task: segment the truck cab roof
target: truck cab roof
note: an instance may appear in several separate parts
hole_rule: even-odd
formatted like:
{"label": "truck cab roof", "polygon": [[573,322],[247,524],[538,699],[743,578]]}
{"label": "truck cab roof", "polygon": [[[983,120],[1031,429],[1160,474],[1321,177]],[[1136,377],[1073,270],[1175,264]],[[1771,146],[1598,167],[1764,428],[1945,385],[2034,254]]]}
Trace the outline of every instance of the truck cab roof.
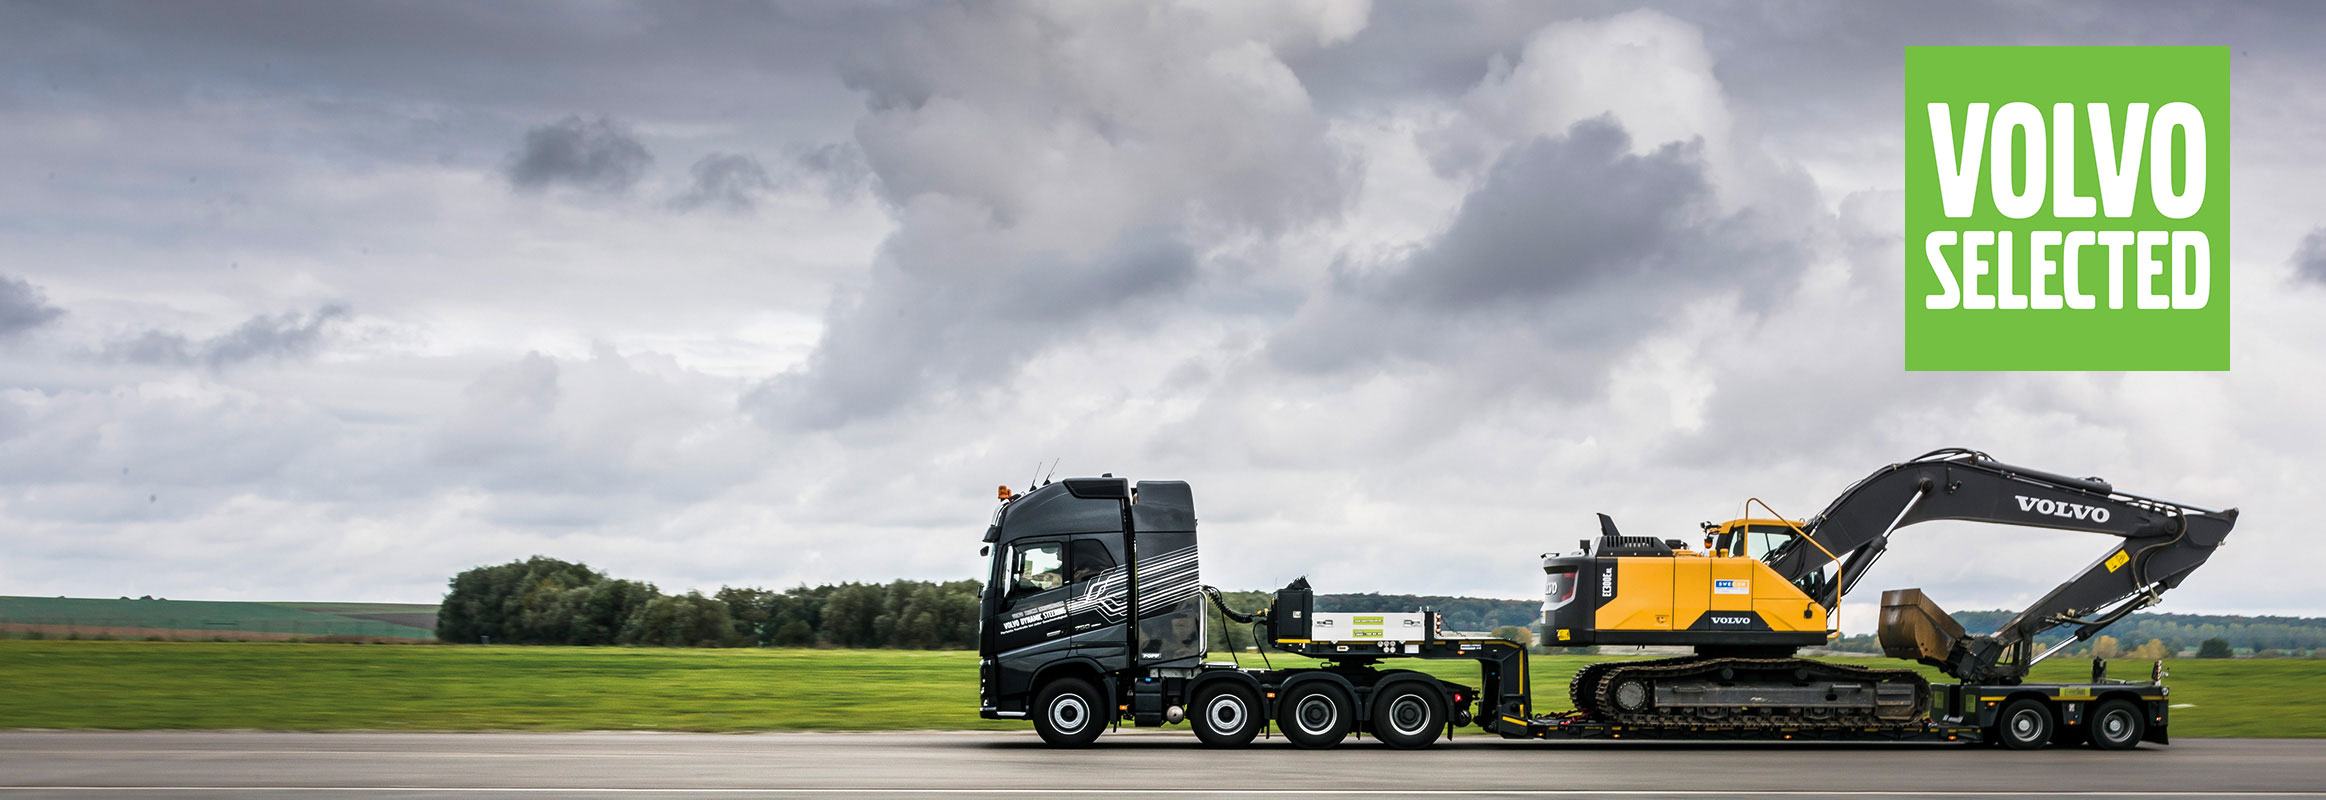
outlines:
{"label": "truck cab roof", "polygon": [[1003,502],[985,536],[986,543],[1003,543],[1034,536],[1124,531],[1124,501],[1128,501],[1133,531],[1194,531],[1195,525],[1191,488],[1183,481],[1139,481],[1135,487],[1127,480],[1109,475],[1092,478],[1070,478],[1041,486]]}

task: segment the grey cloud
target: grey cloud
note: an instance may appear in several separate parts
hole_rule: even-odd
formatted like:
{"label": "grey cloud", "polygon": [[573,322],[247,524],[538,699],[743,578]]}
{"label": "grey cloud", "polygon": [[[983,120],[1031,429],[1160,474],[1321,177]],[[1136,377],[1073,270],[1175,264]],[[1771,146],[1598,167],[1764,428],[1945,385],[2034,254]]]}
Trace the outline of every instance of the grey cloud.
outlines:
{"label": "grey cloud", "polygon": [[560,184],[595,192],[625,192],[641,178],[653,157],[627,128],[605,116],[586,120],[578,115],[528,130],[520,149],[511,154],[505,173],[512,186],[520,190],[536,191]]}
{"label": "grey cloud", "polygon": [[727,153],[712,153],[697,161],[691,168],[692,180],[689,189],[672,201],[673,207],[686,212],[712,206],[732,212],[748,212],[756,206],[758,196],[775,188],[774,182],[757,159],[745,154]]}
{"label": "grey cloud", "polygon": [[[458,405],[438,421],[428,449],[432,479],[501,493],[484,513],[490,518],[553,526],[598,522],[639,509],[638,497],[674,502],[704,499],[766,470],[765,431],[737,412],[732,382],[684,370],[668,357],[651,353],[626,354],[602,344],[586,359],[555,359],[537,352],[488,368],[468,384]],[[575,500],[562,515],[524,508],[554,506],[567,497]]]}
{"label": "grey cloud", "polygon": [[994,4],[930,7],[892,24],[881,48],[844,66],[843,80],[863,94],[870,113],[856,125],[855,140],[886,198],[899,205],[930,194],[981,204],[1004,226],[1039,224],[1062,196],[1088,196],[1085,205],[1143,216],[1132,225],[1175,222],[1162,217],[1201,214],[1221,224],[1272,232],[1338,212],[1355,182],[1353,171],[1281,57],[1269,31],[1238,30],[1191,8],[1098,7],[1082,10]]}
{"label": "grey cloud", "polygon": [[862,189],[871,183],[874,176],[865,161],[863,152],[851,143],[842,142],[822,144],[802,151],[794,160],[795,166],[807,174],[821,180],[826,188],[827,194],[835,198],[844,197]]}
{"label": "grey cloud", "polygon": [[1483,187],[1467,198],[1450,229],[1383,287],[1383,298],[1408,298],[1444,307],[1478,306],[1565,293],[1615,275],[1642,276],[1688,267],[1674,263],[1667,240],[1680,233],[1709,198],[1710,185],[1696,147],[1668,144],[1646,155],[1630,155],[1630,137],[1612,120],[1599,118],[1576,124],[1563,139],[1536,139],[1505,155],[1491,170]]}
{"label": "grey cloud", "polygon": [[1695,145],[1670,144],[1643,155],[1630,154],[1630,139],[1613,120],[1597,118],[1577,123],[1565,136],[1522,143],[1499,158],[1442,235],[1401,262],[1349,277],[1316,298],[1267,345],[1271,362],[1297,372],[1330,372],[1371,367],[1388,358],[1458,364],[1465,346],[1486,346],[1473,336],[1500,337],[1503,349],[1522,342],[1548,359],[1605,355],[1663,328],[1670,310],[1693,298],[1724,290],[1759,294],[1767,282],[1785,275],[1784,254],[1798,247],[1784,236],[1767,233],[1752,214],[1714,215],[1707,169]]}
{"label": "grey cloud", "polygon": [[1150,230],[1127,234],[1101,252],[1082,260],[1051,254],[981,261],[954,249],[950,238],[909,232],[891,241],[867,292],[830,314],[825,335],[806,366],[763,383],[743,399],[745,409],[766,423],[803,429],[829,429],[945,396],[997,384],[1044,345],[1102,326],[1111,317],[1139,318],[1126,307],[1164,300],[1190,286],[1198,269],[1193,251],[1177,232]]}
{"label": "grey cloud", "polygon": [[2320,227],[2313,230],[2303,238],[2293,255],[2292,262],[2297,276],[2326,285],[2326,227]]}
{"label": "grey cloud", "polygon": [[1024,361],[1135,317],[1166,318],[1188,311],[1183,292],[1197,279],[1197,253],[1221,239],[1253,234],[1266,239],[1337,213],[1356,184],[1338,145],[1278,56],[1279,44],[1330,34],[1331,20],[1219,18],[1198,10],[974,5],[926,7],[901,16],[880,47],[844,67],[844,80],[864,94],[868,113],[857,123],[853,148],[811,152],[801,164],[847,176],[859,156],[899,223],[859,292],[832,305],[822,339],[804,365],[761,386],[745,402],[756,418],[781,426],[826,429],[974,394],[1009,381]]}
{"label": "grey cloud", "polygon": [[445,465],[472,467],[512,461],[554,449],[557,437],[548,424],[561,396],[559,363],[536,352],[529,352],[521,359],[488,369],[465,388],[465,404],[447,420],[435,446],[434,458]]}
{"label": "grey cloud", "polygon": [[108,345],[106,355],[121,361],[160,364],[201,364],[216,368],[261,359],[288,359],[312,355],[321,344],[329,326],[350,316],[347,307],[329,304],[310,313],[289,312],[273,315],[257,315],[221,335],[197,341],[177,332],[153,330]]}
{"label": "grey cloud", "polygon": [[49,305],[42,290],[21,279],[0,277],[0,339],[11,338],[50,322],[63,314],[63,310]]}

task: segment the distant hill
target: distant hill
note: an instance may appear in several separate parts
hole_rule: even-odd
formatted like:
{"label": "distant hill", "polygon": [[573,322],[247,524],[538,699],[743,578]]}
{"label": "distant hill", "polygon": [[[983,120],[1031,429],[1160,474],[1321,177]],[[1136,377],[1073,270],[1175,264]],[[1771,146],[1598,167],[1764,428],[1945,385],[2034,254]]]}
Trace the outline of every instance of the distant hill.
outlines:
{"label": "distant hill", "polygon": [[[2136,613],[2102,631],[2100,635],[2116,637],[2127,650],[2153,639],[2162,641],[2171,652],[2194,650],[2206,639],[2223,638],[2236,650],[2251,652],[2267,650],[2308,652],[2326,646],[2326,618],[2310,617],[2223,615],[2160,613]],[[2006,610],[1952,612],[1953,617],[1971,633],[1990,633],[2017,613]],[[1834,644],[1836,649],[1878,652],[1879,647],[1872,632],[1842,638]],[[2046,647],[2068,638],[2063,629],[2037,639]]]}
{"label": "distant hill", "polygon": [[54,638],[91,638],[197,640],[434,640],[436,604],[274,603],[187,601],[159,599],[113,599],[0,596],[0,634]]}

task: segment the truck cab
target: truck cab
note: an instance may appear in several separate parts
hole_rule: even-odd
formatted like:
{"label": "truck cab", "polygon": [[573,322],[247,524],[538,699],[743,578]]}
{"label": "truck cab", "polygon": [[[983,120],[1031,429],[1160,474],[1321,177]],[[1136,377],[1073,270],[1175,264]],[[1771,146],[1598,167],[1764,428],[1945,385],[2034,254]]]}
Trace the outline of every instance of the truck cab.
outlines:
{"label": "truck cab", "polygon": [[1041,723],[1073,729],[1109,722],[1121,676],[1135,670],[1144,676],[1191,675],[1200,667],[1206,646],[1191,490],[1183,481],[1143,481],[1136,484],[1111,476],[1072,478],[1004,497],[986,533],[988,572],[980,600],[980,714],[989,719],[1027,719],[1045,685],[1069,679],[1106,697],[1081,697]]}
{"label": "truck cab", "polygon": [[[1221,608],[1224,616],[1265,630],[1265,648],[1321,659],[1324,666],[1246,668],[1232,662],[1205,662],[1208,641],[1191,490],[1183,481],[1130,481],[1104,475],[1048,483],[1019,495],[1006,488],[985,537],[988,570],[980,600],[980,715],[987,719],[1028,719],[1048,744],[1063,746],[1087,745],[1105,729],[1125,722],[1142,727],[1188,722],[1205,745],[1243,747],[1273,722],[1289,742],[1302,747],[1332,747],[1351,734],[1368,733],[1395,747],[1424,747],[1472,717],[1469,706],[1507,707],[1516,720],[1525,718],[1524,647],[1479,635],[1457,638],[1440,630],[1434,613],[1315,613],[1305,578],[1285,587],[1265,612],[1246,616]],[[1410,657],[1476,660],[1493,680],[1488,694],[1411,670],[1376,670],[1379,660]]]}

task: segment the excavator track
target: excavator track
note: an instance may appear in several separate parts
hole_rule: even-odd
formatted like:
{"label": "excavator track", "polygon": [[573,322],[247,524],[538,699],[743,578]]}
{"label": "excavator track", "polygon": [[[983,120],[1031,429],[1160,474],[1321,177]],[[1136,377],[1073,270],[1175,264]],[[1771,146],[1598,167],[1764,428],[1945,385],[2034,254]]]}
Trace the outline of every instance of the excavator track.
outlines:
{"label": "excavator track", "polygon": [[[1797,658],[1688,657],[1638,662],[1605,662],[1584,668],[1569,689],[1578,709],[1593,717],[1628,726],[1740,730],[1779,728],[1915,728],[1924,726],[1931,699],[1927,680],[1912,669],[1879,669]],[[1765,702],[1697,702],[1686,699],[1691,692],[1728,698],[1765,697]],[[1818,703],[1852,693],[1866,701],[1856,705]],[[1580,683],[1588,679],[1591,684],[1587,698]]]}
{"label": "excavator track", "polygon": [[1602,679],[1609,670],[1619,667],[1640,667],[1698,661],[1700,657],[1691,655],[1671,658],[1636,661],[1607,661],[1588,664],[1578,670],[1571,680],[1569,686],[1569,695],[1572,706],[1576,711],[1587,716],[1597,715],[1600,707],[1598,700]]}

